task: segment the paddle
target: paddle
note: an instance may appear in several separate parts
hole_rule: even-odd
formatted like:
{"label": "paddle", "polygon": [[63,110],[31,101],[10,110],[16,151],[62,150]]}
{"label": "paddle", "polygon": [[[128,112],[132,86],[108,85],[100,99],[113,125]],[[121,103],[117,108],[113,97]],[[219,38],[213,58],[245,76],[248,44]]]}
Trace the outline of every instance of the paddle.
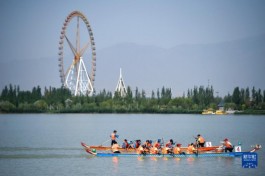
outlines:
{"label": "paddle", "polygon": [[199,147],[198,138],[194,138],[196,139],[196,149],[195,154],[198,158],[199,151],[198,150]]}
{"label": "paddle", "polygon": [[[101,144],[100,146],[101,146],[107,142],[108,142],[113,139],[110,139],[112,138],[109,139]],[[119,136],[119,135],[115,134],[115,136],[118,140]]]}
{"label": "paddle", "polygon": [[195,153],[198,158],[199,151],[198,150],[198,146],[196,152],[197,153]]}
{"label": "paddle", "polygon": [[[198,151],[198,147],[197,146],[195,150],[193,150],[194,148],[194,144],[192,143],[193,144],[189,144],[193,146],[192,153],[194,153],[197,157],[199,153]],[[188,147],[188,149],[189,149],[189,148]]]}
{"label": "paddle", "polygon": [[193,136],[193,138],[197,141],[195,142],[196,144],[197,149],[199,146],[198,138]]}
{"label": "paddle", "polygon": [[164,146],[164,140],[162,136],[162,138],[161,151],[164,157],[164,154],[162,150],[163,150]]}
{"label": "paddle", "polygon": [[162,142],[161,147],[164,147],[164,140],[162,136]]}
{"label": "paddle", "polygon": [[99,146],[101,146],[105,143],[110,141],[112,139],[108,139],[108,140],[104,142]]}

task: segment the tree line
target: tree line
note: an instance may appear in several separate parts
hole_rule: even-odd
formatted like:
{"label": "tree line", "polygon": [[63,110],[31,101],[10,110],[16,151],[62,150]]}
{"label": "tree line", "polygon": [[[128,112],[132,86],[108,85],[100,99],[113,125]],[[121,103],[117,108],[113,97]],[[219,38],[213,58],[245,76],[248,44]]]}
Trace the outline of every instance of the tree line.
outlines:
{"label": "tree line", "polygon": [[243,88],[235,87],[231,96],[229,93],[224,97],[214,96],[214,90],[212,86],[205,87],[203,86],[188,89],[187,94],[180,97],[173,97],[172,94],[171,89],[163,87],[152,92],[150,97],[146,97],[146,92],[137,88],[133,91],[129,85],[127,88],[127,92],[126,96],[123,96],[118,92],[113,93],[104,89],[98,93],[96,93],[92,96],[73,96],[69,90],[63,87],[59,88],[51,87],[47,88],[45,87],[43,92],[39,86],[35,87],[30,91],[26,91],[20,90],[19,86],[10,85],[5,87],[1,92],[0,101],[0,112],[5,113],[86,113],[201,113],[205,109],[210,108],[216,110],[222,101],[225,109],[230,109],[243,111],[245,113],[265,113],[265,90],[257,89],[254,86],[251,90],[248,88]]}

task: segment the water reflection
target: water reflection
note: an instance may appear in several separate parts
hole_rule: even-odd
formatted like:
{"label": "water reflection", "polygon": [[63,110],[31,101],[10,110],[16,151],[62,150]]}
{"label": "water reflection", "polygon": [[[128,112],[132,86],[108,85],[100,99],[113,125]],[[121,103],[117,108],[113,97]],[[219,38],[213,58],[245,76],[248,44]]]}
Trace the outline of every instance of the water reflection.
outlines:
{"label": "water reflection", "polygon": [[168,160],[168,157],[163,157],[163,160]]}
{"label": "water reflection", "polygon": [[[173,134],[180,134],[173,137],[179,139],[184,143],[190,143],[191,136],[199,132],[203,134],[215,144],[222,140],[224,136],[228,136],[233,142],[239,141],[243,142],[242,151],[249,149],[249,145],[259,143],[265,147],[264,135],[265,131],[264,125],[265,123],[265,116],[227,116],[208,118],[198,115],[155,115],[135,114],[137,115],[117,114],[56,114],[52,115],[20,114],[9,114],[11,115],[0,114],[0,120],[0,175],[51,175],[54,173],[67,176],[78,175],[140,175],[144,176],[151,175],[202,175],[206,176],[219,175],[264,175],[265,154],[264,150],[259,150],[259,165],[257,169],[242,169],[241,162],[241,158],[173,158],[164,158],[161,156],[157,158],[139,157],[96,157],[87,154],[80,145],[81,140],[88,141],[89,144],[97,144],[101,141],[105,141],[106,131],[110,131],[114,129],[121,129],[127,128],[122,133],[123,137],[130,138],[154,139],[163,134],[164,138],[170,139]],[[146,131],[146,125],[151,121],[154,126]],[[228,130],[219,127],[225,125]],[[43,166],[50,169],[41,169]],[[8,125],[1,123],[7,121]],[[197,125],[191,125],[191,121]]]}
{"label": "water reflection", "polygon": [[195,159],[196,158],[188,157],[187,159],[187,163],[192,165],[194,163]]}
{"label": "water reflection", "polygon": [[153,161],[157,161],[159,159],[156,157],[151,157],[152,162]]}
{"label": "water reflection", "polygon": [[113,163],[117,165],[119,160],[118,157],[113,157],[112,159]]}
{"label": "water reflection", "polygon": [[175,158],[173,159],[177,162],[175,163],[179,163],[181,159],[182,158]]}
{"label": "water reflection", "polygon": [[139,161],[143,161],[144,159],[144,157],[142,156],[138,156],[137,159]]}
{"label": "water reflection", "polygon": [[119,158],[118,157],[114,157],[112,158],[113,166],[113,173],[118,173],[119,171]]}

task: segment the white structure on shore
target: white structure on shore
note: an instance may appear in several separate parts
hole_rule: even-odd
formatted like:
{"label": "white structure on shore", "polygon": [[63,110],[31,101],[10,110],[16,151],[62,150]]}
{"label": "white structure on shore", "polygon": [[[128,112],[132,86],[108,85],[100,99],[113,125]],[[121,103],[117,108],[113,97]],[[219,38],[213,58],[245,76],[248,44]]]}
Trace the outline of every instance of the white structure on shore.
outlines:
{"label": "white structure on shore", "polygon": [[[90,25],[86,17],[80,11],[74,11],[68,15],[64,23],[60,34],[59,47],[58,57],[59,65],[59,70],[60,74],[61,82],[63,86],[69,89],[74,96],[87,95],[91,96],[94,92],[94,86],[96,67],[96,51],[93,33]],[[88,68],[88,63],[90,62],[90,70],[89,72]],[[74,29],[77,33],[72,33]],[[72,51],[72,55],[68,54]]]}
{"label": "white structure on shore", "polygon": [[122,72],[120,67],[120,75],[117,86],[116,87],[115,92],[119,92],[121,96],[121,97],[125,97],[127,93],[126,88],[124,81],[122,77]]}

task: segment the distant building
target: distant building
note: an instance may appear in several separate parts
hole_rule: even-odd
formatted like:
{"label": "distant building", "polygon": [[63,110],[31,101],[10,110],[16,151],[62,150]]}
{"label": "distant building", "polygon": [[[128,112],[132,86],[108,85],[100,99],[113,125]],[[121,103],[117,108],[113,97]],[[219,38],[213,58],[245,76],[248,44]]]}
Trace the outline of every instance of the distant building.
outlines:
{"label": "distant building", "polygon": [[116,87],[115,92],[119,92],[121,96],[121,97],[125,97],[127,93],[126,88],[124,81],[122,77],[122,72],[120,67],[120,75],[117,86]]}

